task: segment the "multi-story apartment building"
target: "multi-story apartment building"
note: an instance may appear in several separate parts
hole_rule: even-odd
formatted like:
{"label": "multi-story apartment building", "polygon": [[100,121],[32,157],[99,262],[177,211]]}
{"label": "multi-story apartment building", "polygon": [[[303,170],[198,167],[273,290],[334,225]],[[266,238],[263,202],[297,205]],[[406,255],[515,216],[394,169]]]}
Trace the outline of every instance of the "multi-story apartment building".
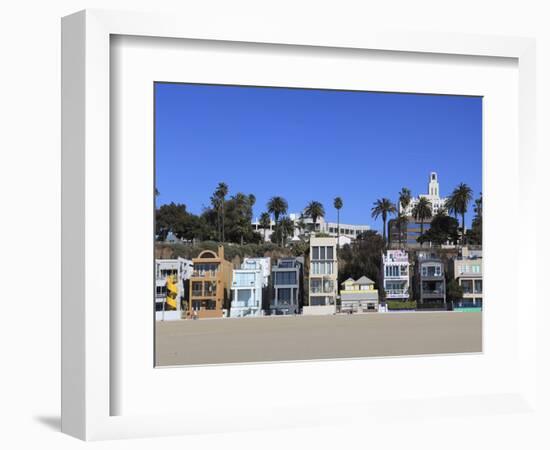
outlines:
{"label": "multi-story apartment building", "polygon": [[482,308],[483,300],[483,275],[482,250],[473,250],[467,247],[463,247],[460,255],[451,261],[451,267],[453,276],[462,288],[463,292],[463,299],[453,302],[454,309],[471,308]]}
{"label": "multi-story apartment building", "polygon": [[193,271],[190,281],[190,296],[187,311],[187,316],[200,318],[205,317],[223,317],[224,304],[229,298],[229,290],[231,286],[232,276],[232,264],[224,259],[224,250],[223,246],[218,246],[218,253],[208,250],[201,252],[198,257],[193,259]]}
{"label": "multi-story apartment building", "polygon": [[409,256],[407,251],[401,250],[387,250],[382,259],[382,268],[383,286],[386,302],[397,301],[408,301],[410,297],[410,287]]}
{"label": "multi-story apartment building", "polygon": [[176,320],[182,318],[182,305],[185,299],[186,291],[186,286],[192,274],[193,268],[192,260],[181,258],[175,259],[155,259],[155,281],[156,285],[155,300],[156,320]]}
{"label": "multi-story apartment building", "polygon": [[357,313],[376,312],[378,309],[379,298],[378,294],[378,290],[374,289],[374,282],[365,276],[363,276],[357,280],[350,278],[342,283],[341,284],[342,288],[340,292],[341,304],[340,311],[343,313]]}
{"label": "multi-story apartment building", "polygon": [[303,272],[304,260],[302,256],[297,258],[280,258],[272,268],[272,275],[273,293],[270,305],[270,313],[276,315],[299,314],[302,302],[303,288]]}
{"label": "multi-story apartment building", "polygon": [[[322,217],[318,218],[314,228],[313,219],[300,214],[292,213],[288,216],[294,224],[294,234],[291,240],[299,240],[300,236],[304,236],[313,231],[326,234],[332,237],[338,237],[338,224],[335,222],[328,222]],[[353,241],[360,233],[367,231],[372,228],[368,225],[357,225],[340,223],[340,230],[341,244],[347,242]],[[257,219],[252,222],[253,229],[258,232],[263,236],[265,235],[265,241],[270,241],[275,224],[272,220],[269,228],[265,230],[261,227]]]}
{"label": "multi-story apartment building", "polygon": [[446,288],[444,264],[442,260],[436,255],[428,252],[419,252],[417,256],[415,276],[415,281],[417,304],[417,309],[447,309],[446,296]]}
{"label": "multi-story apartment building", "polygon": [[338,277],[337,246],[337,239],[332,237],[312,237],[310,239],[309,291],[308,305],[303,308],[303,314],[334,314],[336,311],[336,299],[338,291],[337,281]]}
{"label": "multi-story apartment building", "polygon": [[262,306],[263,302],[264,294],[267,290],[269,284],[270,270],[270,257],[264,258],[245,258],[240,269],[233,270],[232,285],[231,284],[232,299],[230,313],[230,317],[235,317],[258,316],[263,314]]}

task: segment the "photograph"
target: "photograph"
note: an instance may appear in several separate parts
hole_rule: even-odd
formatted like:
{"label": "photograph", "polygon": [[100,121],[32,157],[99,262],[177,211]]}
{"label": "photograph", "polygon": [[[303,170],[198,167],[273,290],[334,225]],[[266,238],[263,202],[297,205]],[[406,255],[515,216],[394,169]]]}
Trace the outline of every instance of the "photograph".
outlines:
{"label": "photograph", "polygon": [[475,353],[482,353],[483,279],[482,215],[483,127],[483,97],[472,96],[258,86],[154,82],[154,128],[155,180],[150,200],[155,202],[153,311],[155,324],[155,367]]}

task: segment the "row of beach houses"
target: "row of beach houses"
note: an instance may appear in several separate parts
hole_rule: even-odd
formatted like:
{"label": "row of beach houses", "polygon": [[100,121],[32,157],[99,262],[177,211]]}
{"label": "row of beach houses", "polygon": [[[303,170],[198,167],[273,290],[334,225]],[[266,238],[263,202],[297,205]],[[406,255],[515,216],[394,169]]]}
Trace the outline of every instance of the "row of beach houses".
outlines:
{"label": "row of beach houses", "polygon": [[[338,284],[337,238],[331,237],[319,237],[311,236],[310,242],[309,260],[305,261],[304,257],[285,257],[272,261],[269,257],[245,258],[239,268],[233,268],[233,264],[225,259],[223,246],[219,246],[218,251],[205,250],[193,259],[156,259],[156,320],[171,320],[193,318],[247,317],[270,315],[324,315],[386,311],[392,303],[398,306],[413,299],[417,300],[416,309],[444,309],[481,308],[483,300],[482,273],[482,252],[465,247],[460,250],[459,254],[445,261],[430,251],[408,251],[401,249],[388,250],[383,254],[379,280],[375,282],[363,275],[356,280],[350,278]],[[446,298],[446,274],[457,280],[464,293],[462,299],[453,303]],[[381,286],[383,290],[383,302],[379,292],[375,285]],[[309,273],[304,275],[306,261]]]}

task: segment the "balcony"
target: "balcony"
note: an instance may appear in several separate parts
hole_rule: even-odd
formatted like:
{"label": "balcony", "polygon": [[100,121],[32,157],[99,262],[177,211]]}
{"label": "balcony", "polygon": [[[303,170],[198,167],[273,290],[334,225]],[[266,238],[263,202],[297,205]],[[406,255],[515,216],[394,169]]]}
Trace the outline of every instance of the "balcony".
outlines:
{"label": "balcony", "polygon": [[216,278],[218,274],[218,271],[193,271],[192,276],[192,277],[199,278]]}
{"label": "balcony", "polygon": [[409,296],[409,294],[408,289],[386,289],[385,291],[387,299],[388,298],[405,298]]}

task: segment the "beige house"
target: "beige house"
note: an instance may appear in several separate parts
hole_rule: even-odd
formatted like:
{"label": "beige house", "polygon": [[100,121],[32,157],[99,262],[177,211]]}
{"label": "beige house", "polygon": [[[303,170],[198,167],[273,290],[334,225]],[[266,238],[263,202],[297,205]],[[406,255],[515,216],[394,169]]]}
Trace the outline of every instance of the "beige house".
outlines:
{"label": "beige house", "polygon": [[341,283],[341,292],[340,290],[341,306],[340,311],[344,313],[356,313],[377,312],[379,300],[378,290],[374,289],[374,282],[365,276],[363,276],[357,280],[350,278]]}
{"label": "beige house", "polygon": [[303,309],[303,315],[319,315],[334,314],[336,311],[336,301],[338,285],[337,238],[332,237],[310,237],[309,292],[307,304]]}
{"label": "beige house", "polygon": [[231,263],[224,258],[224,247],[220,245],[218,248],[218,253],[208,250],[201,252],[197,258],[193,258],[193,273],[190,279],[190,296],[187,311],[187,317],[210,318],[219,317],[223,317],[224,302],[229,299],[233,268]]}
{"label": "beige house", "polygon": [[462,250],[461,255],[452,261],[454,277],[463,289],[463,299],[458,301],[452,306],[456,309],[465,308],[481,308],[483,303],[483,273],[482,254],[481,250],[473,250],[465,246]]}

